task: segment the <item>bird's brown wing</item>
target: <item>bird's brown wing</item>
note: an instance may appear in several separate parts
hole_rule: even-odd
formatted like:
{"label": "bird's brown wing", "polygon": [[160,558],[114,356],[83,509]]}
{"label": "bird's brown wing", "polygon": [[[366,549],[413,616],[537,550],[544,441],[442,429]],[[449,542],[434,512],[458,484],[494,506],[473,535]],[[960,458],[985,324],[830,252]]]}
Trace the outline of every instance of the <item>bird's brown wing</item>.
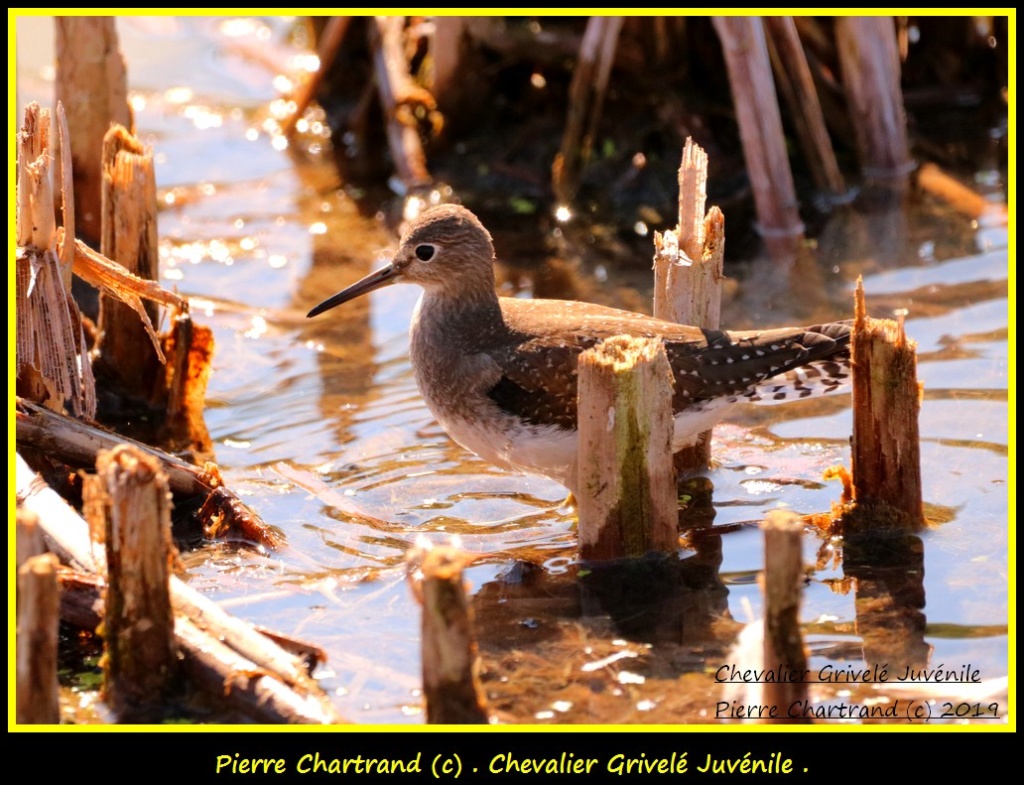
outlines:
{"label": "bird's brown wing", "polygon": [[[674,378],[673,406],[675,413],[712,399],[753,397],[752,390],[761,383],[758,400],[770,400],[771,392],[762,385],[775,376],[786,377],[809,362],[848,362],[849,323],[844,322],[808,327],[739,332],[706,330],[585,303],[565,302],[552,310],[550,301],[501,300],[501,306],[510,337],[505,347],[487,350],[503,374],[487,395],[503,410],[533,424],[575,428],[577,416],[577,365],[579,353],[616,334],[663,339]],[[791,398],[795,388],[799,395],[804,379],[780,378],[780,388]],[[830,376],[843,377],[840,369]],[[805,372],[812,375],[820,372],[814,369]]]}
{"label": "bird's brown wing", "polygon": [[580,353],[596,343],[598,339],[582,339],[576,343],[566,343],[563,339],[537,338],[513,346],[487,352],[502,370],[502,376],[487,394],[500,409],[533,425],[575,429],[577,422],[577,362]]}
{"label": "bird's brown wing", "polygon": [[[813,387],[815,378],[819,377],[833,387],[846,377],[843,366],[848,366],[850,323],[840,322],[803,328],[785,328],[748,332],[704,331],[708,343],[706,348],[696,354],[688,344],[678,348],[669,340],[666,347],[676,381],[675,404],[718,398],[733,398],[747,395],[755,386],[762,385],[760,393],[765,393],[772,380],[779,377],[779,391],[792,388],[797,394],[788,393],[783,397],[798,397],[805,382]],[[804,369],[800,378],[788,378],[799,369]]]}

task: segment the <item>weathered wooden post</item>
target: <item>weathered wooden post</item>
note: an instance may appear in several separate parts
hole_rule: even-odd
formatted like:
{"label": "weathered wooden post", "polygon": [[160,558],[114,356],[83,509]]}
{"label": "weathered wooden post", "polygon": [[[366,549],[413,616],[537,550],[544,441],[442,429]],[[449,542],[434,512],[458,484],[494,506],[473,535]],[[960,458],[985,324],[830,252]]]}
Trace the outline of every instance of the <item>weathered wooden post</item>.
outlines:
{"label": "weathered wooden post", "polygon": [[678,547],[676,494],[671,449],[673,422],[671,373],[663,345],[659,340],[616,336],[581,354],[578,366],[580,463],[578,471],[580,555],[584,560],[602,560],[642,556],[649,552],[675,553]]}

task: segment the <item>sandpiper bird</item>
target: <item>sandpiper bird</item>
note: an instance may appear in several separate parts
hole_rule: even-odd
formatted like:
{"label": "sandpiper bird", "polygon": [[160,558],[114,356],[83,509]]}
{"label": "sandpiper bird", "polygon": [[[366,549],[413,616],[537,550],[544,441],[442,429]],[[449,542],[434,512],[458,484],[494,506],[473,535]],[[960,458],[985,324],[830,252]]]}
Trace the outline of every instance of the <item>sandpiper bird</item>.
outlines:
{"label": "sandpiper bird", "polygon": [[742,401],[778,402],[830,392],[843,385],[849,374],[849,323],[839,322],[808,327],[737,332],[702,329],[583,302],[502,298],[496,295],[493,265],[495,257],[491,236],[474,214],[457,204],[429,207],[409,225],[391,262],[316,306],[307,315],[312,317],[380,287],[397,282],[417,283],[424,289],[411,320],[411,359],[420,393],[438,422],[457,443],[496,465],[548,475],[573,491],[577,474],[577,361],[580,353],[608,337],[625,334],[663,339],[674,377],[674,452],[692,444],[725,415],[730,406]]}

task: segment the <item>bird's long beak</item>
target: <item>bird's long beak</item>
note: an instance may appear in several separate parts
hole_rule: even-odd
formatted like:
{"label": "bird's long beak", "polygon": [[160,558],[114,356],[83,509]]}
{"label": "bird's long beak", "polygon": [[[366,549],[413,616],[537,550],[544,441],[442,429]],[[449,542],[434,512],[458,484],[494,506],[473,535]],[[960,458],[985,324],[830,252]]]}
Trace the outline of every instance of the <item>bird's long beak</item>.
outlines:
{"label": "bird's long beak", "polygon": [[311,318],[378,288],[392,283],[400,277],[400,272],[392,262],[384,267],[370,274],[317,305],[307,314],[307,318]]}

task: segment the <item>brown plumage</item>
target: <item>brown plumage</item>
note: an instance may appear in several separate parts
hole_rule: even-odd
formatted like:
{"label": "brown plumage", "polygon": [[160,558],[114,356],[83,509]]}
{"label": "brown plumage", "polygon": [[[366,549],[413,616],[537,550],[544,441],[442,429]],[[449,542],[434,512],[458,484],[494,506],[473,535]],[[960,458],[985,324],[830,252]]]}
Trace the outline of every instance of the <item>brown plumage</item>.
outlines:
{"label": "brown plumage", "polygon": [[606,338],[622,334],[663,339],[674,377],[675,450],[688,445],[723,415],[729,404],[742,400],[774,402],[834,391],[848,379],[850,323],[840,322],[810,327],[740,332],[709,330],[662,321],[648,316],[580,302],[499,298],[494,289],[494,250],[489,233],[469,210],[453,204],[430,208],[410,224],[391,263],[315,307],[310,317],[381,286],[399,281],[419,283],[425,290],[411,322],[411,357],[420,391],[436,418],[456,441],[498,465],[541,472],[573,487],[576,467],[576,387],[578,354]]}

